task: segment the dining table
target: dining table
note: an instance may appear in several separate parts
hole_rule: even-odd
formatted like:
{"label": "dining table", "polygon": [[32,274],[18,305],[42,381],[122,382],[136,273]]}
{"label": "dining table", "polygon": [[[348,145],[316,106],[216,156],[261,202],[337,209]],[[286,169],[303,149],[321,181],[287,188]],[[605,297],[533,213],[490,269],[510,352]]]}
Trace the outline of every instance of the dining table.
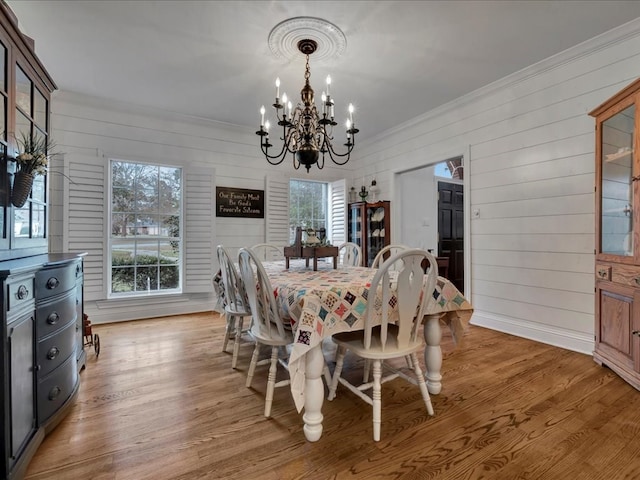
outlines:
{"label": "dining table", "polygon": [[[290,319],[294,340],[289,358],[290,388],[298,412],[303,411],[304,433],[307,440],[313,442],[319,440],[322,434],[324,387],[322,375],[326,365],[321,342],[336,333],[363,329],[365,312],[370,296],[369,287],[377,269],[365,267],[339,266],[336,270],[331,263],[320,262],[316,271],[306,266],[304,261],[292,261],[287,269],[284,260],[263,263],[277,299],[280,312],[284,318]],[[426,344],[424,354],[427,388],[432,395],[440,393],[442,386],[442,351],[440,345],[442,337],[442,324],[450,329],[454,343],[460,345],[474,308],[449,279],[439,276],[433,293],[426,306],[423,327]],[[381,310],[379,303],[374,300],[375,310]]]}

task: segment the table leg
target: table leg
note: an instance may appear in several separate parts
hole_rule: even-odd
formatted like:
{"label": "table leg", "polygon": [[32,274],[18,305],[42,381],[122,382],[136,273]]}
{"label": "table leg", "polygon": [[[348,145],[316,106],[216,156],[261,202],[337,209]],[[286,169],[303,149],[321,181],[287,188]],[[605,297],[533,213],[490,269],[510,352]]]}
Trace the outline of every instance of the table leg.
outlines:
{"label": "table leg", "polygon": [[325,364],[321,343],[311,348],[306,354],[305,359],[306,364],[305,371],[305,399],[303,419],[305,424],[303,429],[306,439],[311,442],[318,441],[322,435],[323,425],[322,427],[323,416],[321,411],[324,398],[324,385],[322,379],[322,375]]}
{"label": "table leg", "polygon": [[436,394],[440,393],[442,385],[441,383],[442,351],[440,346],[442,335],[440,324],[440,314],[425,315],[424,324],[424,337],[427,344],[425,348],[424,355],[426,370],[426,380],[428,391],[432,394]]}
{"label": "table leg", "polygon": [[336,269],[337,269],[337,262],[338,258],[339,257],[335,256],[333,258],[333,268]]}
{"label": "table leg", "polygon": [[317,269],[318,257],[314,256],[313,261],[313,270],[316,271],[317,271]]}
{"label": "table leg", "polygon": [[290,257],[286,256],[285,258],[286,262],[286,269],[288,270],[290,267]]}

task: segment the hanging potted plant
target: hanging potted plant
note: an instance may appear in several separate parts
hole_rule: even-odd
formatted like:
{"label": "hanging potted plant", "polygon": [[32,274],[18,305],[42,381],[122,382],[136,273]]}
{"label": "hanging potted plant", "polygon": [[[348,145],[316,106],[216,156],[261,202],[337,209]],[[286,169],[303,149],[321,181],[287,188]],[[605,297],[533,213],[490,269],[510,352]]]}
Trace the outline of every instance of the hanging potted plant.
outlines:
{"label": "hanging potted plant", "polygon": [[19,154],[15,157],[16,167],[11,196],[11,201],[14,206],[20,208],[25,204],[31,192],[35,175],[47,173],[48,157],[53,146],[45,137],[40,137],[34,138],[26,134],[22,133],[21,138],[17,140]]}

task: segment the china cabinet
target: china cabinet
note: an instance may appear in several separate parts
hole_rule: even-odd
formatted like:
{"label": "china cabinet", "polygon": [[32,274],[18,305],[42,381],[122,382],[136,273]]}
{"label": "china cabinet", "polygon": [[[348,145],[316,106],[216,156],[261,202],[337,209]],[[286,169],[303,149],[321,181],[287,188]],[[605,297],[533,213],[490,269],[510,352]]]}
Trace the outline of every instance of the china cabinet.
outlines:
{"label": "china cabinet", "polygon": [[3,381],[0,399],[0,478],[14,480],[23,478],[30,460],[44,438],[68,413],[77,395],[79,386],[79,371],[85,364],[82,324],[83,302],[82,297],[83,263],[82,254],[48,252],[47,195],[47,176],[39,175],[25,188],[26,198],[18,194],[17,169],[18,139],[33,139],[49,144],[50,96],[56,85],[35,55],[33,41],[19,31],[17,20],[5,2],[0,2],[0,310],[2,317],[0,352],[0,366]]}
{"label": "china cabinet", "polygon": [[639,129],[640,125],[640,78],[589,113],[596,119],[596,227],[595,284],[596,290],[594,360],[600,364],[607,366],[636,388],[640,389],[640,154]]}
{"label": "china cabinet", "polygon": [[371,265],[377,253],[384,247],[390,244],[390,201],[380,201],[375,203],[357,202],[349,204],[348,219],[348,241],[358,244],[361,248],[363,253],[363,265],[367,266]]}

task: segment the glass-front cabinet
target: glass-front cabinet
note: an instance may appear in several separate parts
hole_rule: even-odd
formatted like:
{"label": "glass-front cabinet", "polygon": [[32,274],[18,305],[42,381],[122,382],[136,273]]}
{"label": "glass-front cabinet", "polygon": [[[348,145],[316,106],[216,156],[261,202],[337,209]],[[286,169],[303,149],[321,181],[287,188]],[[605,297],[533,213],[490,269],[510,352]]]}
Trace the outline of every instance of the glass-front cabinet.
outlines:
{"label": "glass-front cabinet", "polygon": [[374,203],[358,202],[349,204],[349,209],[348,218],[349,222],[348,229],[348,237],[349,241],[357,244],[361,247],[363,254],[363,265],[370,267],[376,255],[384,246],[390,245],[390,201],[381,201]]}
{"label": "glass-front cabinet", "polygon": [[596,288],[595,311],[595,342],[594,357],[595,361],[610,368],[635,387],[640,389],[640,147],[639,139],[640,110],[640,79],[622,90],[590,113],[596,120],[596,190],[595,284]]}
{"label": "glass-front cabinet", "polygon": [[[19,168],[15,160],[20,151],[19,143],[27,138],[34,143],[51,144],[49,114],[51,93],[55,88],[55,84],[34,54],[32,40],[23,35],[14,33],[8,25],[0,25],[0,225],[0,260],[24,257],[48,252],[47,210],[48,194],[46,174],[34,174],[31,184],[17,181]],[[19,194],[18,186],[27,185],[25,189],[26,202],[15,201]]]}

